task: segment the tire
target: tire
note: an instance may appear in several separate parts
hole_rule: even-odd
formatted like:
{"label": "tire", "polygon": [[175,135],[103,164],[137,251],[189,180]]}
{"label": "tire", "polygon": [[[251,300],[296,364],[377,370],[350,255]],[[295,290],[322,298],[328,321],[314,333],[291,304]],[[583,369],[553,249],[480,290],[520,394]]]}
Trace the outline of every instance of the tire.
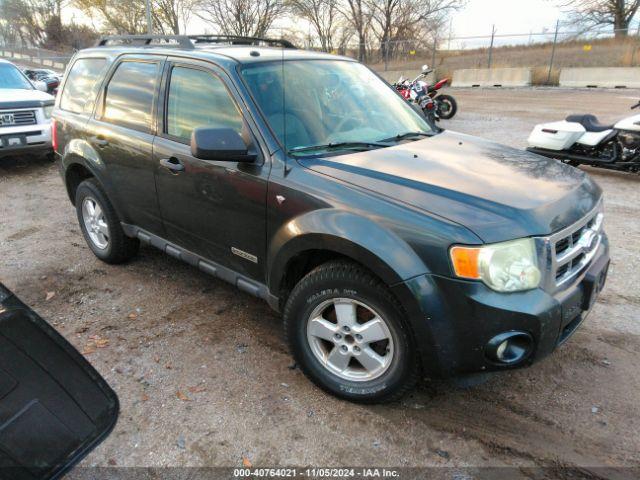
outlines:
{"label": "tire", "polygon": [[[449,95],[444,94],[436,96],[435,100],[438,106],[438,112],[441,119],[445,119],[447,120],[453,118],[457,112],[458,107],[455,98]],[[449,108],[442,108],[444,104]]]}
{"label": "tire", "polygon": [[[415,386],[418,377],[419,367],[414,340],[405,320],[406,314],[386,285],[359,265],[343,261],[331,261],[318,267],[305,276],[294,288],[286,303],[284,310],[285,335],[295,360],[305,375],[320,388],[340,398],[359,403],[383,403],[397,400]],[[348,318],[355,319],[355,322],[344,322]]]}
{"label": "tire", "polygon": [[[85,240],[89,247],[100,260],[110,264],[119,264],[127,261],[137,254],[139,247],[139,240],[125,236],[120,220],[106,194],[96,179],[90,178],[80,183],[75,194],[75,202],[78,220]],[[95,216],[91,217],[89,213],[91,203],[93,205]]]}

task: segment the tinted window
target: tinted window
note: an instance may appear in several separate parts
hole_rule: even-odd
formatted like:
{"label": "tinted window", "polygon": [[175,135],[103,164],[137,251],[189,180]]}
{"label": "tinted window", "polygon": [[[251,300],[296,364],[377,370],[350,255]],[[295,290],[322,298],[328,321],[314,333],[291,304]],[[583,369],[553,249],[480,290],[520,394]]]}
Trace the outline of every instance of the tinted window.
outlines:
{"label": "tinted window", "polygon": [[90,114],[93,109],[99,86],[99,81],[106,67],[107,63],[105,59],[91,58],[77,60],[70,71],[63,91],[61,95],[60,108],[72,112]]}
{"label": "tinted window", "polygon": [[114,123],[123,124],[140,129],[147,130],[151,127],[153,101],[156,88],[159,64],[155,63],[131,62],[122,62],[117,68],[107,88],[103,118]]}
{"label": "tinted window", "polygon": [[207,126],[212,127],[226,127],[231,128],[241,133],[243,124],[241,115],[235,105],[223,83],[219,78],[209,73],[195,69],[183,67],[175,67],[172,71],[169,90],[166,133],[188,142],[194,128]]}

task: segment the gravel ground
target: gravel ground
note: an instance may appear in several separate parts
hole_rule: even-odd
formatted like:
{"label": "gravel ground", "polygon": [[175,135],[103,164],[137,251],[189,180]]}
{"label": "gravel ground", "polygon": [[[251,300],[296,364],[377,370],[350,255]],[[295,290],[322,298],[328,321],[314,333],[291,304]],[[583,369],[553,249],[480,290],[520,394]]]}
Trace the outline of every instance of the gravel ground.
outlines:
{"label": "gravel ground", "polygon": [[[611,239],[613,260],[607,286],[589,318],[569,342],[544,361],[528,369],[495,375],[482,385],[464,389],[449,382],[425,383],[400,403],[382,406],[359,406],[340,401],[319,391],[294,368],[282,335],[280,318],[264,303],[151,248],[144,248],[135,260],[124,266],[109,266],[98,261],[86,247],[55,166],[41,159],[0,160],[0,279],[80,349],[113,386],[121,400],[121,417],[112,435],[82,463],[86,466],[241,466],[244,458],[255,465],[384,466],[578,466],[583,467],[640,466],[640,321],[640,260],[636,249],[640,246],[640,176],[586,169],[606,191],[606,228]],[[628,115],[628,108],[640,93],[635,91],[576,91],[555,89],[451,90],[461,103],[459,116],[443,126],[522,147],[534,123],[559,119],[575,110],[595,112],[606,121]]]}

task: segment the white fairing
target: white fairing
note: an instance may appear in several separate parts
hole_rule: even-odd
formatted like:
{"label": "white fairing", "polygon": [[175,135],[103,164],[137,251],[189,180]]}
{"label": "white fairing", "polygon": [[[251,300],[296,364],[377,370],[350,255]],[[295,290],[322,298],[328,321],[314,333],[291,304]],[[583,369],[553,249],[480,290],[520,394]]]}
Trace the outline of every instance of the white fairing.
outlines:
{"label": "white fairing", "polygon": [[603,141],[613,130],[609,129],[601,132],[587,132],[582,135],[577,141],[579,144],[592,147],[597,145]]}
{"label": "white fairing", "polygon": [[581,124],[573,122],[562,121],[536,125],[533,130],[528,139],[529,146],[559,151],[567,149],[577,142],[586,132],[585,128]]}
{"label": "white fairing", "polygon": [[640,132],[640,115],[636,115],[629,117],[619,121],[619,122],[614,125],[614,128],[621,130],[633,131]]}

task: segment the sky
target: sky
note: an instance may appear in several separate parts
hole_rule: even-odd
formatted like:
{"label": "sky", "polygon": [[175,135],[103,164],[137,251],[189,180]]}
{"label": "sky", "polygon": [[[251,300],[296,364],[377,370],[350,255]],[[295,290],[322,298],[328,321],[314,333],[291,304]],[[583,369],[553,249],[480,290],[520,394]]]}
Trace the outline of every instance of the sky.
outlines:
{"label": "sky", "polygon": [[[557,0],[468,0],[466,6],[452,15],[450,24],[453,37],[464,37],[485,35],[490,37],[492,27],[495,23],[497,37],[495,41],[495,45],[521,43],[552,39],[556,21],[566,19],[557,4]],[[464,47],[468,48],[487,44],[488,39],[466,39],[451,42],[451,48]],[[190,23],[187,33],[191,34],[202,33],[205,29],[211,33],[211,28],[195,16]],[[76,20],[81,20],[83,14],[68,8],[65,16],[74,16]],[[550,33],[545,37],[528,36],[530,32],[537,33],[545,31]],[[500,35],[524,34],[520,37],[501,38]],[[446,30],[448,35],[449,30],[447,26]]]}

